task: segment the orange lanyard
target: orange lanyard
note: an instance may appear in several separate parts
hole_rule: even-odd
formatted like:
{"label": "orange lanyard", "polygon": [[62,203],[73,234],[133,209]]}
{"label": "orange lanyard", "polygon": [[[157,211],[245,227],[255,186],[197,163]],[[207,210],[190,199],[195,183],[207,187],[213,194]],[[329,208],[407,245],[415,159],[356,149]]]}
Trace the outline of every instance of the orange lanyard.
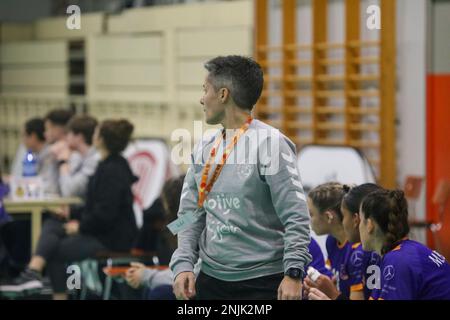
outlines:
{"label": "orange lanyard", "polygon": [[233,137],[229,145],[225,149],[220,162],[216,167],[211,178],[209,182],[207,182],[208,177],[211,166],[215,159],[218,148],[223,138],[223,134],[217,139],[212,149],[211,150],[209,159],[208,159],[204,168],[202,174],[198,200],[198,205],[200,208],[202,207],[207,195],[210,191],[218,178],[226,161],[232,150],[241,136],[245,133],[249,126],[252,120],[250,115],[247,120],[244,124],[239,130]]}

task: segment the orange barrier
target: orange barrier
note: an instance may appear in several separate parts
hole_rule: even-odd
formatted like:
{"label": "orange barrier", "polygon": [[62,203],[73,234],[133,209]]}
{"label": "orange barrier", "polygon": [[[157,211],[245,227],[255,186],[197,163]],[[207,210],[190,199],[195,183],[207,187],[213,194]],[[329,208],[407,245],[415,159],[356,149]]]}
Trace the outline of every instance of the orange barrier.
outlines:
{"label": "orange barrier", "polygon": [[[434,204],[432,200],[438,186],[438,182],[443,179],[450,181],[450,148],[448,148],[448,139],[450,136],[450,127],[449,123],[450,117],[450,90],[450,74],[444,74],[440,75],[428,75],[427,84],[427,169],[427,188],[426,192],[427,206],[427,219],[436,221],[439,217],[439,205]],[[450,204],[444,208],[442,227],[438,235],[441,245],[442,254],[448,259],[450,259]],[[435,246],[432,235],[429,232],[427,236],[428,245]]]}

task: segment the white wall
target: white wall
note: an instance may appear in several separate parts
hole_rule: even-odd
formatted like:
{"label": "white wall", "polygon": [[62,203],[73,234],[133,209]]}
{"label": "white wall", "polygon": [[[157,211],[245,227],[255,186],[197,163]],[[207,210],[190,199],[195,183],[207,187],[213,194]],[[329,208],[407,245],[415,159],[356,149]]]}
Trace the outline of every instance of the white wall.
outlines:
{"label": "white wall", "polygon": [[[426,170],[426,72],[426,35],[427,13],[426,6],[427,0],[397,0],[397,56],[398,84],[397,105],[399,124],[397,132],[398,168],[398,180],[402,186],[407,175],[414,175],[425,176]],[[424,218],[425,212],[425,184],[417,208],[417,218]]]}

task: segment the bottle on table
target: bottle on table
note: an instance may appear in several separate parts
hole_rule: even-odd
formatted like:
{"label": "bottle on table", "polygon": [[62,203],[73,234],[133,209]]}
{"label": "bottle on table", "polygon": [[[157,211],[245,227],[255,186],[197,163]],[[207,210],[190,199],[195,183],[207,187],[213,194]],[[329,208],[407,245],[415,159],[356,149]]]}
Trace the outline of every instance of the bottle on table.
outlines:
{"label": "bottle on table", "polygon": [[34,177],[38,175],[38,164],[36,156],[29,150],[25,155],[25,156],[22,163],[22,176],[25,177]]}

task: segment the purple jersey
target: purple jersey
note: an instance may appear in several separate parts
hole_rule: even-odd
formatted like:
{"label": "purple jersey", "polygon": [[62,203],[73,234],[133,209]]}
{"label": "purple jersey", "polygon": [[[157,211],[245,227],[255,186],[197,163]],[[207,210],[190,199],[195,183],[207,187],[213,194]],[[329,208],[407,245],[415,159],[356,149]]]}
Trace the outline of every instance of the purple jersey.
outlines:
{"label": "purple jersey", "polygon": [[445,300],[450,299],[450,266],[442,255],[415,241],[406,239],[401,241],[394,249],[384,255],[380,264],[380,288],[372,291],[371,299],[388,300]]}
{"label": "purple jersey", "polygon": [[329,235],[326,241],[326,245],[328,256],[327,264],[331,269],[337,280],[337,287],[341,293],[343,293],[346,297],[350,297],[350,291],[361,291],[364,287],[364,266],[365,254],[359,243],[353,244],[349,243],[348,241],[341,245],[339,245],[336,239]]}
{"label": "purple jersey", "polygon": [[305,271],[307,271],[308,267],[310,266],[314,268],[322,274],[323,274],[331,278],[332,274],[330,270],[326,268],[325,263],[325,262],[322,251],[320,247],[316,241],[312,237],[311,240],[309,247],[309,253],[311,254],[312,258],[312,259],[311,263],[307,266]]}
{"label": "purple jersey", "polygon": [[372,266],[379,266],[381,259],[381,258],[376,252],[370,251],[364,251],[361,244],[359,244],[357,248],[357,250],[359,250],[363,252],[363,266],[362,268],[363,280],[362,282],[364,290],[364,297],[366,301],[371,295],[372,290],[370,288],[371,286],[367,284],[367,280],[373,273],[373,268],[369,268]]}

